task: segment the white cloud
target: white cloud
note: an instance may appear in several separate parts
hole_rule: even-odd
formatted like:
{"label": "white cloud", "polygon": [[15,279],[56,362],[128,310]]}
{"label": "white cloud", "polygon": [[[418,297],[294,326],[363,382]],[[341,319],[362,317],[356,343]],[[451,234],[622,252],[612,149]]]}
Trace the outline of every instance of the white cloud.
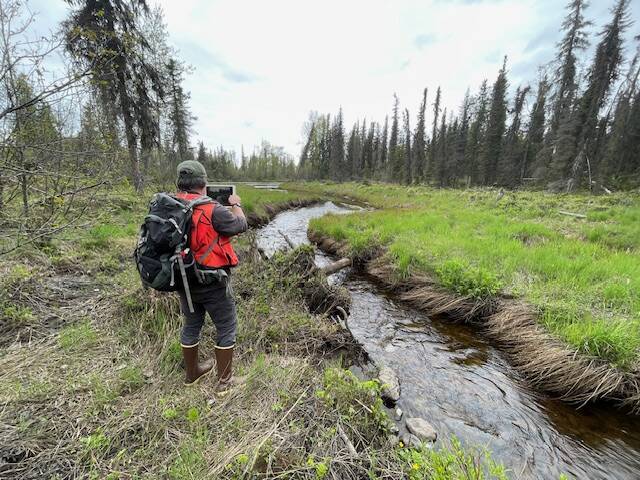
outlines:
{"label": "white cloud", "polygon": [[[391,108],[392,94],[397,91],[403,106],[415,112],[423,87],[428,86],[432,95],[438,85],[442,85],[445,105],[456,109],[467,87],[475,89],[484,77],[493,80],[505,54],[509,55],[511,65],[527,59],[526,46],[551,16],[550,11],[541,12],[536,0],[514,0],[475,2],[452,2],[413,0],[400,2],[376,1],[343,1],[307,2],[288,0],[274,2],[254,1],[224,2],[159,0],[165,12],[172,38],[182,53],[197,69],[186,85],[192,94],[194,112],[199,118],[196,127],[199,136],[211,147],[219,144],[238,149],[242,143],[247,148],[264,138],[283,146],[296,156],[300,147],[300,128],[309,111],[334,112],[342,105],[348,125],[359,116],[382,121]],[[551,8],[560,23],[562,6]]]}

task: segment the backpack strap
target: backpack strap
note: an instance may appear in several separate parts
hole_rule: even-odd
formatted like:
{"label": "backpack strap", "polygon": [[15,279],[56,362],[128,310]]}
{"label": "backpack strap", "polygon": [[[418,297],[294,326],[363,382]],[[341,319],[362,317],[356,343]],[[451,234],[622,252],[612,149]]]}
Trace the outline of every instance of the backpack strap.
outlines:
{"label": "backpack strap", "polygon": [[219,245],[220,237],[220,235],[216,232],[217,236],[215,240],[216,241],[211,242],[210,246],[205,253],[201,255],[199,259],[197,259],[200,264],[203,264],[212,252],[215,247],[215,246]]}
{"label": "backpack strap", "polygon": [[201,196],[189,202],[185,207],[184,211],[187,212],[194,209],[197,206],[207,204],[214,203],[213,199],[210,198],[205,196]]}

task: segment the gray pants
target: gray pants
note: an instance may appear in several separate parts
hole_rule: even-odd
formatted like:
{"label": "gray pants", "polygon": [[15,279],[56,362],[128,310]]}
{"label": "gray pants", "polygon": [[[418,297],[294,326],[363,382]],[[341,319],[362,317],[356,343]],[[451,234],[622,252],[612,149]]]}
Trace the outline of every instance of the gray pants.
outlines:
{"label": "gray pants", "polygon": [[217,334],[216,347],[229,347],[235,345],[237,324],[236,315],[236,306],[230,286],[227,288],[222,282],[206,287],[202,287],[192,290],[191,294],[194,310],[193,314],[189,309],[186,297],[183,291],[179,291],[181,309],[185,319],[181,334],[181,344],[185,346],[196,345],[200,339],[200,333],[205,321],[205,314],[208,313],[215,325]]}

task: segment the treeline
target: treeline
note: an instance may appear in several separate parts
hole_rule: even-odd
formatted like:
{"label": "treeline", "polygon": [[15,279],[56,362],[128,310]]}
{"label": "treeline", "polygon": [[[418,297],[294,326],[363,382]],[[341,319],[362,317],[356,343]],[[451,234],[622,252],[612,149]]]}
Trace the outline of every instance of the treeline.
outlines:
{"label": "treeline", "polygon": [[262,181],[267,180],[289,180],[297,177],[297,168],[294,158],[289,154],[285,152],[283,147],[275,146],[264,140],[259,147],[254,148],[253,152],[248,155],[242,150],[239,160],[234,151],[219,147],[212,151],[207,149],[203,142],[199,143],[196,159],[205,165],[209,178],[213,181],[244,180]]}
{"label": "treeline", "polygon": [[[511,99],[507,99],[509,87],[507,57],[492,86],[485,80],[474,95],[468,91],[456,113],[442,107],[442,89],[437,87],[432,105],[430,122],[426,120],[429,92],[425,87],[413,127],[408,109],[401,108],[399,99],[395,95],[391,116],[380,122],[361,120],[346,133],[341,109],[336,115],[312,115],[307,125],[307,133],[299,164],[299,175],[309,179],[368,179],[408,183],[424,183],[446,187],[496,185],[511,188],[530,185],[549,187],[558,191],[581,187],[598,188],[634,186],[640,184],[640,92],[638,85],[640,66],[638,45],[624,47],[624,33],[630,27],[629,0],[617,0],[611,11],[613,16],[598,34],[594,57],[582,75],[579,68],[581,57],[589,45],[588,28],[593,24],[585,18],[586,0],[570,0],[562,27],[564,33],[551,69],[543,70],[535,86],[520,85]],[[625,49],[634,50],[632,58],[625,60]]]}

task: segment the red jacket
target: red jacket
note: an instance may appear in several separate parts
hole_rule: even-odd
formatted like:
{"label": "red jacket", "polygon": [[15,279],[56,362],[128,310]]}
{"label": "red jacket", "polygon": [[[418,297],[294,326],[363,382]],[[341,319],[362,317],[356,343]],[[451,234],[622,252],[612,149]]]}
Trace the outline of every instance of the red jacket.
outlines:
{"label": "red jacket", "polygon": [[[197,263],[201,266],[214,269],[214,268],[233,267],[237,266],[238,260],[231,243],[230,237],[224,236],[218,233],[213,226],[213,213],[216,208],[225,208],[216,202],[195,206],[192,216],[191,229],[189,237],[189,246],[194,256]],[[190,201],[200,197],[200,195],[191,193],[179,192],[176,196],[179,198]]]}

